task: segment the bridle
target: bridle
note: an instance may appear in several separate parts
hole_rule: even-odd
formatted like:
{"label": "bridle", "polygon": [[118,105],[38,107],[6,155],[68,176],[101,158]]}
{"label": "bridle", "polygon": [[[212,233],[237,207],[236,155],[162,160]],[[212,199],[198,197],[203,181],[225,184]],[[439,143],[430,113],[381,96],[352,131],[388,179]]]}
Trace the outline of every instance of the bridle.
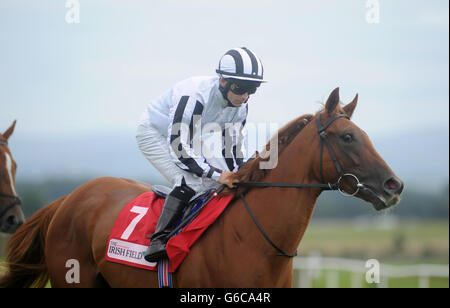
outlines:
{"label": "bridle", "polygon": [[[323,174],[323,143],[327,146],[330,156],[333,162],[338,173],[339,177],[336,183],[332,184],[328,183],[329,189],[332,190],[337,190],[345,196],[355,196],[364,185],[360,183],[359,179],[356,175],[349,173],[344,173],[329,142],[327,137],[326,130],[333,122],[340,118],[345,118],[350,120],[350,117],[344,114],[340,114],[331,119],[322,127],[320,113],[316,119],[316,121],[320,138],[320,173],[322,182],[325,182]],[[345,192],[341,189],[341,181],[346,177],[351,177],[356,180],[356,189],[353,193],[349,194]]]}
{"label": "bridle", "polygon": [[[345,118],[350,120],[350,117],[344,114],[340,114],[331,119],[323,126],[321,122],[321,115],[319,114],[316,119],[316,122],[320,139],[320,174],[322,182],[321,184],[306,183],[289,183],[267,182],[240,182],[235,184],[236,186],[245,187],[255,187],[264,188],[269,187],[292,188],[320,188],[324,190],[337,190],[342,194],[346,196],[355,196],[364,185],[361,183],[356,175],[349,173],[344,173],[342,168],[336,157],[335,153],[328,140],[326,130],[333,122],[341,118]],[[338,180],[334,183],[325,183],[323,172],[323,147],[324,143],[328,149],[331,158],[339,176]],[[297,251],[293,254],[288,254],[285,252],[274,243],[264,231],[251,210],[242,192],[239,195],[254,222],[264,237],[273,248],[279,252],[277,255],[291,258],[297,256]],[[345,177],[352,177],[356,182],[356,190],[350,194],[345,192],[341,189],[342,181]]]}
{"label": "bridle", "polygon": [[[0,193],[0,198],[6,198],[13,199],[13,201],[4,209],[0,212],[0,221],[6,213],[15,206],[17,205],[21,205],[22,203],[22,201],[19,196],[11,194]],[[6,145],[9,144],[5,141],[0,141],[0,146],[2,145]]]}

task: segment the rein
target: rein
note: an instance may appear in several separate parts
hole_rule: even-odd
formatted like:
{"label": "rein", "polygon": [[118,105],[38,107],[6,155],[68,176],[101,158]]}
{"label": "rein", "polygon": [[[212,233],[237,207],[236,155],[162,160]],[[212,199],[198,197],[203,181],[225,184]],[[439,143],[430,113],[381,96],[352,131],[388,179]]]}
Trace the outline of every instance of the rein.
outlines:
{"label": "rein", "polygon": [[[353,196],[357,194],[360,189],[364,187],[356,176],[350,173],[344,173],[328,140],[326,130],[333,122],[340,118],[345,118],[350,120],[350,117],[344,114],[340,114],[330,120],[324,125],[322,127],[320,113],[316,119],[316,121],[320,138],[320,173],[322,182],[325,182],[323,174],[323,143],[327,146],[328,150],[340,178],[334,183],[321,184],[303,183],[291,183],[269,182],[240,182],[235,184],[236,186],[243,187],[265,188],[269,187],[290,188],[320,188],[326,190],[337,190],[342,194],[346,196]],[[297,256],[297,251],[293,254],[286,253],[273,242],[260,225],[250,208],[242,192],[239,195],[243,202],[249,214],[257,227],[266,240],[273,248],[279,252],[277,255],[290,258]],[[351,177],[356,180],[356,190],[351,194],[344,192],[341,188],[341,182],[346,177]]]}
{"label": "rein", "polygon": [[[15,206],[17,205],[21,205],[22,203],[22,202],[19,196],[10,194],[0,193],[0,198],[9,198],[14,199],[7,207],[0,212],[0,219],[11,209]],[[0,145],[6,145],[9,144],[5,141],[0,141]]]}

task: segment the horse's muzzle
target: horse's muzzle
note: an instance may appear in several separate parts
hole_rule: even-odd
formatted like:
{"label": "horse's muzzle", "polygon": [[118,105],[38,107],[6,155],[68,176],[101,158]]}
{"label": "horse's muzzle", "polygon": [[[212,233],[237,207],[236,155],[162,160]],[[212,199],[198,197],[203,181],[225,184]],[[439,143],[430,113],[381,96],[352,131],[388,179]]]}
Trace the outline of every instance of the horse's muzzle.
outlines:
{"label": "horse's muzzle", "polygon": [[22,213],[18,213],[12,210],[6,213],[0,222],[0,232],[9,233],[13,233],[23,224],[25,220],[23,215]]}
{"label": "horse's muzzle", "polygon": [[376,189],[378,185],[372,185],[368,183],[364,183],[364,187],[361,188],[358,194],[362,199],[371,203],[377,211],[386,209],[398,204],[402,198],[400,196],[403,190],[404,186],[403,182],[396,176],[392,176],[387,180],[384,181],[380,188]]}

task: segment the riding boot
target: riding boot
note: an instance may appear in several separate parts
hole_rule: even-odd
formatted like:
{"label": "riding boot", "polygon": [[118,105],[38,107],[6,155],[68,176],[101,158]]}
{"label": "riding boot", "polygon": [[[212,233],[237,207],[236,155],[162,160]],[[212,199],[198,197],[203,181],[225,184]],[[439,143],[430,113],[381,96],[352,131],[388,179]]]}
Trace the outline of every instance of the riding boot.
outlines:
{"label": "riding boot", "polygon": [[185,185],[174,187],[171,193],[167,196],[154,233],[151,237],[150,245],[147,250],[144,257],[149,262],[156,262],[167,257],[166,249],[167,237],[176,225],[183,212],[182,210],[188,205],[190,199],[195,195],[195,191]]}

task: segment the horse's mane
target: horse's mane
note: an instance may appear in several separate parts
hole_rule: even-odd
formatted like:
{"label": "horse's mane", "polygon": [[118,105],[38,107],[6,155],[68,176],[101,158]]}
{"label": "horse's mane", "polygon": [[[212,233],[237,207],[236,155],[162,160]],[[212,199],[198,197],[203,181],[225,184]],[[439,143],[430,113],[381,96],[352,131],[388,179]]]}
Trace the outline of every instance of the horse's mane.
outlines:
{"label": "horse's mane", "polygon": [[[290,143],[298,134],[314,117],[312,114],[305,114],[293,120],[280,129],[277,133],[278,139],[278,157]],[[262,169],[259,167],[261,161],[266,161],[270,159],[270,157],[263,158],[258,152],[254,158],[246,163],[236,174],[239,182],[260,182],[267,174],[271,170],[267,169]],[[249,188],[241,188],[233,191],[227,189],[228,193],[234,192],[236,194],[244,192]],[[273,142],[273,136],[265,147],[265,151],[269,151],[271,142]]]}

